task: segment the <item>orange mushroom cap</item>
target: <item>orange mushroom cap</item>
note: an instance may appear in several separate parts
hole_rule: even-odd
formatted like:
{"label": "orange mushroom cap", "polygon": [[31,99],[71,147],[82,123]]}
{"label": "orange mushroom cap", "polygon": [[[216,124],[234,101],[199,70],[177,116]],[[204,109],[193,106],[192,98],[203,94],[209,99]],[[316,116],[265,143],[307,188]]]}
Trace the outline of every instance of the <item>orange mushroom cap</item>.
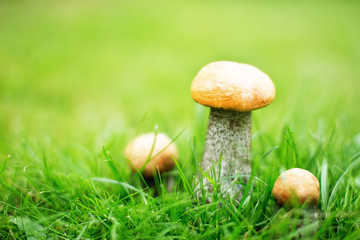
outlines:
{"label": "orange mushroom cap", "polygon": [[176,146],[166,134],[162,133],[154,134],[156,133],[147,133],[138,136],[132,141],[128,144],[125,150],[125,157],[131,162],[130,166],[133,172],[140,171],[143,167],[146,163],[146,165],[142,173],[143,177],[153,177],[155,172],[158,170],[162,173],[171,170],[175,165],[173,158],[178,159],[178,151]]}
{"label": "orange mushroom cap", "polygon": [[275,99],[275,86],[269,77],[264,73],[255,67],[251,65],[227,61],[221,61],[217,62],[213,62],[203,67],[195,77],[191,85],[191,94],[194,100],[200,104],[211,107],[233,110],[245,112],[264,107],[270,104]]}
{"label": "orange mushroom cap", "polygon": [[306,170],[298,168],[294,168],[286,171],[281,174],[277,179],[274,185],[272,192],[274,197],[276,201],[279,205],[283,205],[288,204],[292,206],[297,204],[301,204],[305,203],[316,205],[319,199],[320,191],[320,187],[319,182],[315,176],[310,172]]}

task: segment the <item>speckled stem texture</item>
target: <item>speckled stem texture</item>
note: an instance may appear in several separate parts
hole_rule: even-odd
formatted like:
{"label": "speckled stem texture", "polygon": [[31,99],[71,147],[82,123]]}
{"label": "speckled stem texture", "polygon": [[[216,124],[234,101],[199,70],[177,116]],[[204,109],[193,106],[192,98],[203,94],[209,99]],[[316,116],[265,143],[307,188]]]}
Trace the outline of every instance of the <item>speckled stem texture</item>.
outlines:
{"label": "speckled stem texture", "polygon": [[[247,182],[248,176],[251,172],[250,161],[251,125],[251,112],[239,112],[220,109],[211,108],[206,139],[204,152],[201,164],[202,169],[215,179],[219,179],[221,192],[224,197],[229,194],[233,198],[240,200],[242,196],[242,187],[239,181]],[[203,181],[204,187],[208,196],[211,196],[213,190],[212,186],[204,176]],[[219,170],[219,161],[221,155],[221,166]],[[215,171],[212,170],[213,163]],[[219,174],[220,169],[220,178],[218,178]]]}

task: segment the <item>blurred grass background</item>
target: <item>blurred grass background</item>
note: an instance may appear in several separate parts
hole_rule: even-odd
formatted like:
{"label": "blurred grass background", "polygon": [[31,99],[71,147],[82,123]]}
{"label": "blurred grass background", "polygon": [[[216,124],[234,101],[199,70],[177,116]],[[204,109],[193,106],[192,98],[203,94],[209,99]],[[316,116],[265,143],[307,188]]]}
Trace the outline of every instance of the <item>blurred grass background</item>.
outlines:
{"label": "blurred grass background", "polygon": [[[310,152],[317,147],[317,137],[329,136],[335,127],[340,146],[351,145],[350,149],[344,150],[345,158],[355,153],[360,146],[360,67],[360,1],[303,1],[299,2],[279,1],[121,1],[0,1],[0,158],[5,160],[10,153],[10,165],[21,170],[25,167],[36,169],[43,164],[41,155],[50,155],[48,160],[54,171],[64,176],[74,173],[86,176],[109,175],[107,168],[98,156],[104,144],[121,167],[123,149],[139,128],[141,133],[153,130],[155,125],[172,137],[185,128],[178,140],[182,164],[186,164],[193,153],[190,147],[194,137],[198,143],[196,155],[200,157],[205,134],[208,109],[194,103],[189,92],[191,81],[200,68],[212,61],[227,60],[252,64],[268,74],[278,88],[275,101],[269,107],[253,112],[254,129],[253,155],[262,155],[281,141],[284,125],[289,125],[294,133],[300,154]],[[193,169],[187,173],[189,177],[194,173]]]}

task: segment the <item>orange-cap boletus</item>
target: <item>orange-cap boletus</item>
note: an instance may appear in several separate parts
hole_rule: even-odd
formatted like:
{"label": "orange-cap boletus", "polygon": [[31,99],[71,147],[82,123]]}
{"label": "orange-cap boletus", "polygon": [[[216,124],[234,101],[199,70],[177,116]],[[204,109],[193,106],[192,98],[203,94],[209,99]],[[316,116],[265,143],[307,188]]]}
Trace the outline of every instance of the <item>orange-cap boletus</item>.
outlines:
{"label": "orange-cap boletus", "polygon": [[142,170],[142,175],[145,177],[153,177],[158,171],[161,173],[171,170],[175,166],[174,159],[178,159],[178,151],[176,146],[166,134],[162,133],[147,133],[138,136],[126,146],[125,152],[125,156],[130,162],[130,166],[133,172],[140,171]]}
{"label": "orange-cap boletus", "polygon": [[306,170],[298,168],[292,168],[282,173],[277,179],[274,185],[272,192],[276,202],[280,205],[288,205],[292,207],[297,205],[306,203],[312,205],[316,205],[319,199],[320,191],[320,187],[319,182],[315,176],[310,172]]}
{"label": "orange-cap boletus", "polygon": [[[250,160],[251,120],[251,111],[257,109],[264,107],[271,103],[275,96],[275,86],[269,77],[264,73],[255,67],[251,65],[227,61],[211,62],[202,68],[195,77],[191,85],[191,94],[194,100],[200,104],[210,107],[210,113],[207,133],[204,152],[201,164],[202,169],[209,173],[213,163],[217,177],[220,172],[221,190],[224,195],[229,195],[239,200],[242,195],[242,189],[241,184],[234,184],[233,182],[240,175],[245,183],[251,173]],[[207,192],[213,192],[212,187],[205,176],[203,182]],[[218,164],[221,155],[221,169],[219,169]]]}

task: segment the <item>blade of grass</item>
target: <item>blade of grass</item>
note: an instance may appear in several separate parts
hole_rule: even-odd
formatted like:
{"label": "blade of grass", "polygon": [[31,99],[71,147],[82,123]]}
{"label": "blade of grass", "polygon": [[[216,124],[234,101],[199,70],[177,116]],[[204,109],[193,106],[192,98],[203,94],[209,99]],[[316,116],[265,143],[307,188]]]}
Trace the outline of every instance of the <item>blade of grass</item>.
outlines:
{"label": "blade of grass", "polygon": [[333,189],[329,198],[328,205],[328,209],[326,210],[330,210],[333,206],[334,202],[335,202],[336,194],[342,182],[345,178],[350,172],[351,170],[360,164],[360,152],[359,152],[352,156],[350,162],[352,162],[352,163],[344,172],[340,177],[336,183]]}
{"label": "blade of grass", "polygon": [[136,130],[135,137],[139,135],[140,130],[148,114],[148,111],[146,111],[140,121],[138,125],[138,128]]}
{"label": "blade of grass", "polygon": [[142,173],[147,165],[156,155],[157,157],[157,153],[155,156],[151,157],[153,153],[155,146],[158,132],[158,128],[157,124],[154,128],[154,139],[152,144],[151,149],[149,153],[145,162],[141,168],[140,171]]}
{"label": "blade of grass", "polygon": [[173,159],[175,164],[179,172],[180,178],[183,181],[185,189],[187,192],[192,194],[194,198],[194,194],[191,188],[190,184],[187,180],[182,169],[181,168],[178,162],[174,157]]}
{"label": "blade of grass", "polygon": [[105,159],[109,166],[114,176],[118,181],[122,181],[122,179],[118,170],[113,162],[113,161],[110,155],[106,149],[104,145],[103,146],[103,153],[105,157]]}
{"label": "blade of grass", "polygon": [[295,167],[299,167],[298,162],[298,153],[295,141],[293,132],[292,131],[289,126],[286,126],[287,138],[287,149],[289,153],[289,145],[292,149],[293,153],[293,162],[291,167],[293,168]]}
{"label": "blade of grass", "polygon": [[216,186],[216,183],[213,178],[200,168],[199,169],[200,171],[203,176],[205,176],[215,189]]}
{"label": "blade of grass", "polygon": [[123,187],[136,192],[142,192],[142,190],[138,189],[135,187],[127,183],[114,180],[105,178],[92,177],[89,179],[96,181],[106,183],[115,184],[123,186]]}
{"label": "blade of grass", "polygon": [[321,196],[322,208],[323,210],[327,210],[328,202],[328,190],[327,179],[327,175],[328,165],[326,159],[323,162],[321,170]]}
{"label": "blade of grass", "polygon": [[0,175],[2,173],[4,169],[11,157],[10,155],[6,158],[5,159],[1,164],[0,167]]}
{"label": "blade of grass", "polygon": [[[243,195],[243,196],[240,202],[239,208],[241,208],[242,207],[249,192],[251,187],[252,187],[252,183],[256,169],[257,169],[258,163],[259,161],[255,161],[254,166],[253,168],[247,184],[246,185]],[[265,158],[275,150],[279,147],[277,146],[275,146],[267,152],[261,157],[260,161],[264,159]]]}

